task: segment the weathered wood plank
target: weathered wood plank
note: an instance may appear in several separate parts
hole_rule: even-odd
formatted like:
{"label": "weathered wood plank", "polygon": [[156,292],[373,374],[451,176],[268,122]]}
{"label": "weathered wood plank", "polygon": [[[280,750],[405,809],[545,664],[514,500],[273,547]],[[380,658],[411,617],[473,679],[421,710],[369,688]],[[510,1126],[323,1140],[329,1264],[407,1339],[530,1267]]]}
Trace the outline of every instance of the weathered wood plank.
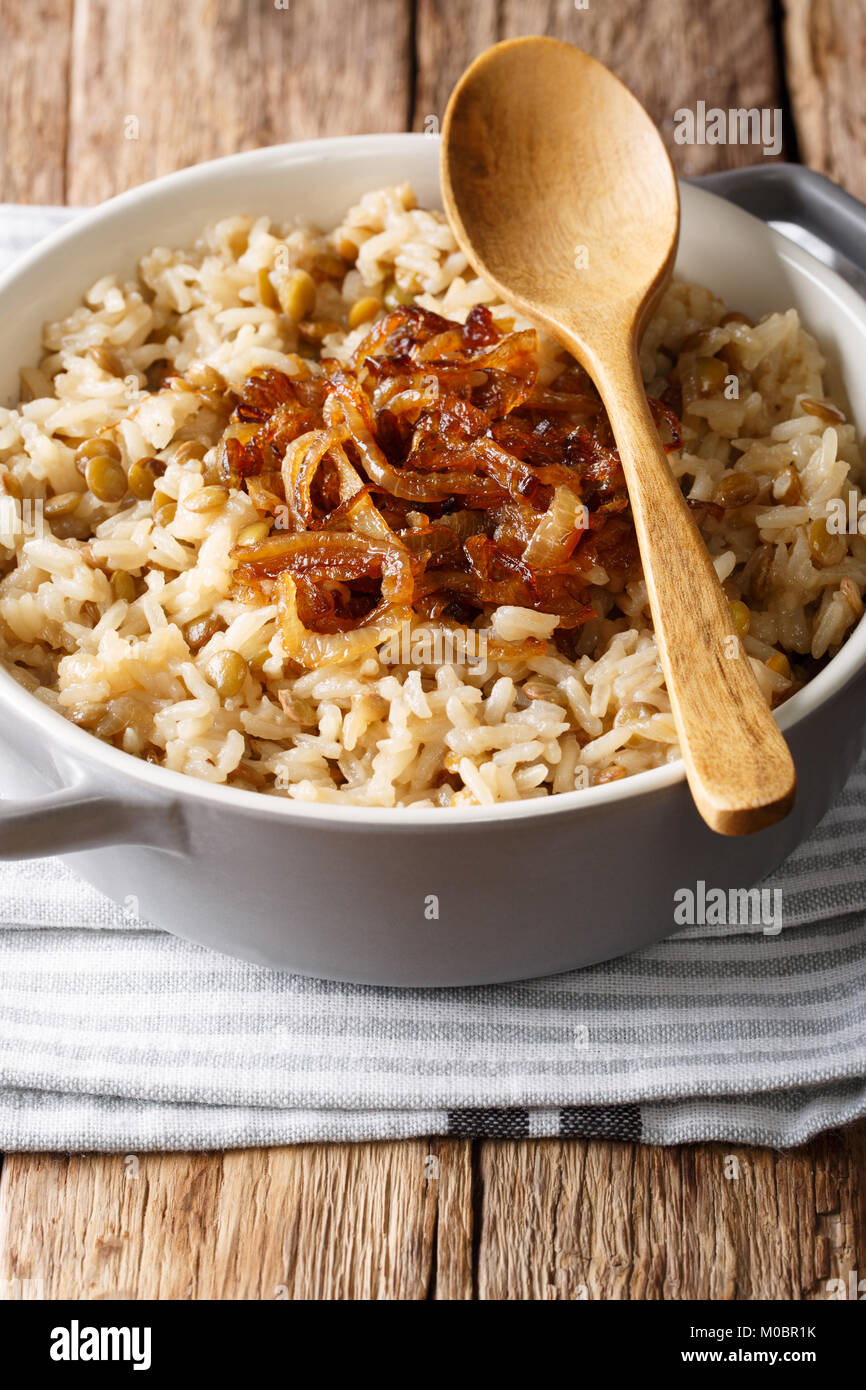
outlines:
{"label": "weathered wood plank", "polygon": [[31,203],[63,203],[65,199],[65,156],[67,136],[69,61],[71,40],[73,0],[40,0],[26,5],[19,0],[0,0],[0,201]]}
{"label": "weathered wood plank", "polygon": [[74,30],[68,176],[69,202],[93,203],[143,181],[199,161],[263,145],[318,136],[405,128],[410,102],[411,0],[377,0],[372,6],[309,0],[279,8],[270,0],[192,0],[178,6],[169,0],[78,0]]}
{"label": "weathered wood plank", "polygon": [[805,163],[836,180],[856,197],[866,198],[866,82],[866,7],[851,0],[785,0],[784,28],[787,78],[800,156]]}
{"label": "weathered wood plank", "polygon": [[472,1143],[459,1141],[435,1140],[430,1143],[425,1162],[428,1185],[435,1193],[435,1246],[436,1258],[432,1290],[436,1299],[451,1301],[472,1299],[474,1295],[473,1248],[474,1233]]}
{"label": "weathered wood plank", "polygon": [[415,129],[424,129],[431,115],[441,121],[451,88],[468,62],[491,42],[524,34],[545,33],[573,42],[609,65],[632,89],[660,127],[679,173],[690,175],[762,162],[761,147],[741,144],[681,145],[674,142],[674,115],[680,107],[694,110],[699,99],[709,108],[777,108],[781,106],[779,74],[775,51],[772,0],[670,0],[617,0],[617,4],[592,4],[582,10],[564,0],[552,5],[546,0],[418,0]]}
{"label": "weathered wood plank", "polygon": [[0,1179],[0,1297],[179,1299],[425,1299],[434,1290],[448,1299],[471,1297],[471,1184],[469,1143],[415,1141],[389,1144],[317,1145],[213,1154],[38,1156],[7,1156]]}
{"label": "weathered wood plank", "polygon": [[483,1184],[477,1289],[482,1299],[814,1299],[827,1298],[827,1279],[847,1280],[851,1271],[866,1266],[866,1124],[822,1137],[804,1149],[782,1153],[764,1149],[703,1145],[666,1150],[620,1144],[546,1141],[534,1144],[483,1144],[479,1168]]}
{"label": "weathered wood plank", "polygon": [[[743,1300],[827,1298],[827,1282],[866,1268],[866,1124],[788,1152],[705,1144],[668,1150],[621,1144],[547,1141],[481,1144],[474,1180],[469,1143],[447,1141],[302,1147],[215,1155],[9,1156],[0,1179],[0,1297],[208,1299],[468,1299],[496,1299]],[[473,1202],[479,1215],[473,1269]]]}

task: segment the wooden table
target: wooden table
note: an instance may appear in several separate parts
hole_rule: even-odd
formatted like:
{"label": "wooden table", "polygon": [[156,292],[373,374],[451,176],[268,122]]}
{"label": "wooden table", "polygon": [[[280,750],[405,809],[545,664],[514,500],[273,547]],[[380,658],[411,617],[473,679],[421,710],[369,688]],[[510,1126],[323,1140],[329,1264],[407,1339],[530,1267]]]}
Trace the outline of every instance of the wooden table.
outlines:
{"label": "wooden table", "polygon": [[[787,1153],[710,1144],[664,1150],[606,1142],[410,1142],[141,1157],[137,1169],[121,1156],[8,1156],[0,1176],[0,1280],[18,1280],[24,1297],[295,1298],[823,1298],[827,1279],[866,1269],[866,1124]],[[189,163],[281,140],[379,130],[430,129],[459,73],[474,54],[500,37],[543,31],[574,41],[609,63],[633,88],[664,131],[679,171],[690,175],[757,161],[761,152],[739,145],[680,146],[674,142],[674,111],[697,106],[780,108],[785,112],[785,157],[804,160],[866,199],[866,4],[853,0],[590,0],[587,9],[561,0],[172,0],[0,0],[0,201],[88,204]],[[729,1179],[731,1153],[739,1159],[739,1179]]]}

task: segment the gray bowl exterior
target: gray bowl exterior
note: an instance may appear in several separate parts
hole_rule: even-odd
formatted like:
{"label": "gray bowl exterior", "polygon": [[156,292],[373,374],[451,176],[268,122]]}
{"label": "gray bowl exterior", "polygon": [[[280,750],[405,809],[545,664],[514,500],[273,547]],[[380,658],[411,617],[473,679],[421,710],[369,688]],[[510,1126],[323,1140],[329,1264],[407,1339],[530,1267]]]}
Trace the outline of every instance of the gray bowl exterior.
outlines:
{"label": "gray bowl exterior", "polygon": [[139,918],[207,946],[271,967],[326,978],[405,986],[472,985],[561,972],[636,949],[675,932],[674,892],[703,880],[708,887],[749,888],[780,863],[816,824],[840,790],[862,747],[866,672],[787,732],[799,775],[796,806],[786,821],[752,837],[728,840],[709,831],[696,812],[684,781],[599,806],[574,807],[509,821],[413,826],[410,812],[399,827],[293,820],[241,806],[233,799],[170,798],[94,761],[49,749],[34,726],[3,727],[4,791],[21,799],[49,795],[43,816],[31,799],[24,817],[0,815],[2,858],[60,852],[80,875]]}

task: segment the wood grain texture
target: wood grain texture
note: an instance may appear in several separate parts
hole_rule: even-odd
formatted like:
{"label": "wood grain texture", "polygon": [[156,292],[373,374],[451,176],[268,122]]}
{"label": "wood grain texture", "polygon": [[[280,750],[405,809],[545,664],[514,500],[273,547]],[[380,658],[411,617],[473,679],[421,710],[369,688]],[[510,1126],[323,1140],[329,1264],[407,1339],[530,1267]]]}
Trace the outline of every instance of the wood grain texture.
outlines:
{"label": "wood grain texture", "polygon": [[825,1299],[828,1281],[866,1268],[866,1123],[788,1153],[715,1144],[663,1149],[604,1142],[552,1141],[477,1144],[449,1141],[320,1146],[207,1155],[81,1156],[10,1156],[0,1178],[0,1298],[318,1299],[709,1300]]}
{"label": "wood grain texture", "polygon": [[609,66],[635,93],[659,127],[679,174],[692,175],[761,162],[763,155],[755,146],[734,144],[684,146],[674,142],[674,117],[678,108],[694,109],[700,99],[709,107],[781,107],[781,82],[776,56],[772,0],[616,0],[616,4],[593,1],[582,11],[567,0],[417,0],[417,72],[414,126],[421,130],[431,114],[441,121],[451,89],[466,65],[485,48],[498,40],[530,34],[548,34],[578,45]]}
{"label": "wood grain texture", "polygon": [[784,28],[787,78],[800,155],[804,162],[833,178],[855,196],[866,199],[866,162],[863,157],[866,140],[866,7],[861,0],[785,0]]}
{"label": "wood grain texture", "polygon": [[389,1144],[329,1145],[205,1154],[6,1157],[0,1180],[0,1296],[109,1299],[425,1299],[434,1292],[453,1300],[470,1297],[472,1236],[470,1144],[414,1141]]}
{"label": "wood grain texture", "polygon": [[134,0],[76,0],[72,52],[70,133],[67,161],[68,201],[91,204],[149,179],[202,160],[270,144],[327,135],[403,129],[407,123],[410,99],[411,0],[379,0],[363,6],[344,0],[292,0],[284,10],[269,0]]}
{"label": "wood grain texture", "polygon": [[622,1144],[544,1141],[534,1144],[483,1144],[479,1167],[483,1187],[478,1254],[478,1289],[482,1299],[798,1300],[826,1298],[828,1279],[847,1279],[851,1270],[863,1269],[866,1258],[866,1125],[822,1137],[804,1149],[781,1154],[764,1149],[703,1145],[667,1150]]}
{"label": "wood grain texture", "polygon": [[63,204],[66,200],[65,177],[65,156],[68,134],[68,92],[73,0],[41,0],[23,5],[20,0],[0,0],[0,200],[11,202]]}

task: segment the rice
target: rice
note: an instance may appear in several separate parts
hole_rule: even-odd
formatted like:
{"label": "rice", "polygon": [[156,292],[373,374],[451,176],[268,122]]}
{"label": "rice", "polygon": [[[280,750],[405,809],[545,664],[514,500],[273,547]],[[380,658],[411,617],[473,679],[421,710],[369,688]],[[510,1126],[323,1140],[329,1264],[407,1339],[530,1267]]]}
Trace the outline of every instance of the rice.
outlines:
{"label": "rice", "polygon": [[[226,421],[226,395],[263,367],[294,377],[315,369],[319,355],[347,362],[371,323],[348,327],[352,307],[372,298],[391,306],[412,301],[459,322],[483,303],[502,327],[528,327],[468,267],[440,213],[418,207],[408,186],[370,192],[327,235],[297,222],[277,227],[266,218],[230,217],[207,228],[191,250],[156,248],[141,260],[135,279],[104,275],[66,319],[45,325],[42,362],[22,370],[22,402],[0,421],[0,655],[15,677],[50,707],[129,753],[206,780],[308,801],[365,806],[482,806],[567,792],[634,774],[680,757],[641,577],[617,591],[600,567],[591,576],[592,618],[580,629],[572,659],[555,642],[555,615],[503,605],[474,625],[472,651],[448,649],[442,626],[414,617],[405,632],[375,631],[352,659],[305,669],[286,653],[275,607],[241,598],[233,585],[231,549],[260,516],[246,492],[230,487],[210,506],[217,445]],[[670,458],[739,621],[745,650],[769,704],[788,697],[837,649],[861,614],[866,574],[866,541],[856,533],[837,535],[825,524],[834,501],[857,514],[863,470],[854,428],[828,397],[821,353],[791,308],[752,325],[700,286],[673,283],[646,331],[640,361],[649,394],[661,396],[677,378],[683,393],[683,443]],[[96,437],[112,445],[125,471],[143,458],[156,459],[157,493],[150,499],[99,500],[75,466],[78,445]],[[299,325],[281,311],[298,270],[312,276],[314,304]],[[539,334],[539,382],[550,386],[569,361],[555,343]],[[246,664],[237,690],[220,690],[218,654],[237,653]],[[486,654],[534,637],[534,653],[515,662]]]}

